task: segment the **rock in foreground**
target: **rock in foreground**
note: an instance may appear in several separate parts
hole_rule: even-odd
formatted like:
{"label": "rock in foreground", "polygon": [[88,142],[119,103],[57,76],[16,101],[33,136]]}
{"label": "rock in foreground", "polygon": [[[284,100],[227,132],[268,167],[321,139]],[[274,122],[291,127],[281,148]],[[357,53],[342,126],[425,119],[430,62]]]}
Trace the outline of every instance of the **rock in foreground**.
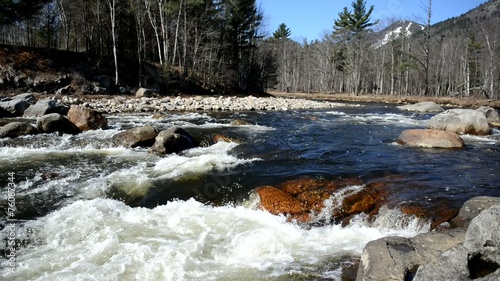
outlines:
{"label": "rock in foreground", "polygon": [[144,127],[139,127],[127,130],[123,132],[117,134],[112,137],[112,139],[115,145],[120,145],[133,148],[136,147],[149,147],[153,145],[155,141],[155,139],[158,134],[158,130],[151,126],[142,126]]}
{"label": "rock in foreground", "polygon": [[33,135],[38,133],[38,131],[36,128],[29,124],[21,122],[12,122],[0,128],[0,138],[3,138],[8,137],[13,138],[18,137],[24,135]]}
{"label": "rock in foreground", "polygon": [[36,125],[39,132],[44,133],[48,133],[57,132],[61,134],[77,134],[81,132],[79,128],[65,117],[57,113],[51,113],[38,118]]}
{"label": "rock in foreground", "polygon": [[108,123],[106,118],[100,113],[94,110],[75,105],[70,108],[67,116],[69,120],[73,122],[79,129],[83,131],[90,130],[102,129],[106,128]]}
{"label": "rock in foreground", "polygon": [[[388,280],[399,281],[412,280],[416,281],[441,280],[499,280],[500,274],[500,198],[486,197],[478,197],[467,201],[462,207],[457,217],[463,217],[468,222],[472,216],[476,216],[468,225],[443,232],[433,232],[420,234],[412,238],[394,237],[385,237],[368,243],[363,252],[356,280],[361,281],[384,281]],[[484,210],[478,214],[478,210]]]}
{"label": "rock in foreground", "polygon": [[199,146],[198,142],[187,132],[183,129],[178,127],[173,127],[166,130],[162,131],[156,136],[155,141],[150,151],[158,154],[163,155],[174,153],[178,153],[184,150],[194,148]]}
{"label": "rock in foreground", "polygon": [[415,129],[413,130],[406,130],[402,132],[398,138],[397,142],[402,145],[415,147],[432,148],[464,148],[464,142],[457,133],[439,130],[419,129]]}

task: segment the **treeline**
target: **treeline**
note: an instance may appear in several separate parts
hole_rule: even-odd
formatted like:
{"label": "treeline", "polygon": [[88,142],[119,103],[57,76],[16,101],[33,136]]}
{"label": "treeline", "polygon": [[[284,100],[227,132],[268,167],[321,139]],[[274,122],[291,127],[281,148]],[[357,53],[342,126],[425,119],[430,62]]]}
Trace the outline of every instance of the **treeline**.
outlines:
{"label": "treeline", "polygon": [[[264,91],[266,78],[263,70],[267,67],[266,57],[260,57],[258,45],[263,40],[259,32],[263,15],[258,9],[254,0],[49,0],[28,0],[22,1],[2,0],[2,4],[12,8],[0,9],[1,15],[9,15],[13,9],[18,17],[0,16],[0,39],[3,43],[61,49],[86,53],[100,57],[113,57],[115,64],[115,80],[119,83],[128,83],[121,80],[121,73],[127,66],[122,61],[134,59],[139,65],[138,72],[140,84],[152,73],[142,73],[149,69],[147,63],[153,63],[165,70],[165,77],[171,71],[176,71],[187,77],[194,77],[207,88],[216,87],[251,93]],[[24,10],[27,5],[15,5],[28,2],[41,9],[34,15]]]}
{"label": "treeline", "polygon": [[332,19],[333,32],[314,42],[297,42],[290,39],[292,32],[284,23],[269,36],[264,36],[262,29],[263,12],[258,9],[255,0],[30,0],[22,1],[0,0],[2,5],[0,19],[0,40],[4,43],[62,49],[92,54],[98,57],[113,57],[115,64],[115,79],[122,84],[120,74],[127,66],[122,62],[133,60],[138,63],[137,76],[140,84],[152,73],[144,73],[152,62],[167,71],[174,71],[201,82],[206,89],[221,87],[232,91],[258,93],[270,90],[289,92],[326,93],[346,92],[350,93],[487,98],[499,100],[500,76],[500,34],[494,30],[500,25],[500,4],[492,0],[483,5],[489,16],[484,15],[477,21],[463,26],[464,16],[448,23],[448,27],[431,25],[432,0],[427,0],[417,29],[410,30],[400,25],[400,32],[388,33],[374,32],[382,25],[370,18],[375,7],[366,7],[366,0],[356,0]]}
{"label": "treeline", "polygon": [[[395,20],[388,20],[383,24],[371,20],[370,16],[374,7],[365,7],[365,1],[355,0],[350,8],[346,8],[336,18],[333,32],[314,42],[296,42],[281,36],[282,32],[274,33],[274,51],[278,60],[278,71],[277,90],[286,92],[329,93],[339,92],[400,95],[450,97],[465,97],[495,99],[500,99],[500,34],[497,29],[500,24],[500,4],[498,0],[488,2],[480,6],[477,13],[483,13],[469,17],[463,16],[435,25],[430,24],[432,13],[432,1],[428,0],[421,11],[422,17],[415,22]],[[385,31],[374,32],[382,25],[388,27]],[[284,25],[279,28],[288,31],[288,36],[292,32]],[[392,30],[400,30],[391,34]]]}

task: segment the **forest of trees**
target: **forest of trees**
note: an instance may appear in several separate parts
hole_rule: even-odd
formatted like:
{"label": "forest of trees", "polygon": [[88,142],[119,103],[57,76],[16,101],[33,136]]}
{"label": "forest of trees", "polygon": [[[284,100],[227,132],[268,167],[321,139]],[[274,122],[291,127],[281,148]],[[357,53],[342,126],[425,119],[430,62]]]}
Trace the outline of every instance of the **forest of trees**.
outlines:
{"label": "forest of trees", "polygon": [[355,0],[341,11],[332,12],[332,32],[323,36],[320,40],[297,42],[291,39],[293,32],[283,23],[271,34],[264,34],[262,25],[265,11],[261,11],[254,0],[83,0],[79,1],[61,0],[0,0],[0,43],[58,49],[87,53],[97,58],[111,58],[114,62],[114,78],[119,83],[128,84],[120,76],[126,67],[124,61],[134,61],[137,65],[137,79],[140,84],[149,65],[155,65],[167,71],[174,71],[201,82],[205,88],[214,88],[218,85],[238,92],[259,93],[269,90],[288,92],[376,94],[467,97],[499,99],[500,79],[500,34],[494,30],[500,25],[500,5],[497,0],[492,0],[482,5],[496,8],[488,19],[466,20],[466,25],[455,29],[464,19],[431,25],[432,0],[424,0],[420,17],[417,21],[422,27],[418,32],[394,34],[385,44],[380,44],[380,30],[400,20],[383,19],[383,23],[370,19],[375,6],[366,7],[366,0]]}

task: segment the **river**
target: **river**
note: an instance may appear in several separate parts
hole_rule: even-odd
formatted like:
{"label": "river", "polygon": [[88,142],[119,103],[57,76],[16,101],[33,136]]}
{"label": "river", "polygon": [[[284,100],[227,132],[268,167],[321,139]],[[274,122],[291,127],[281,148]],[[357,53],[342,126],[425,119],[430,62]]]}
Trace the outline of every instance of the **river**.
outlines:
{"label": "river", "polygon": [[[444,202],[452,209],[457,209],[467,200],[475,196],[500,196],[500,131],[493,129],[493,135],[485,137],[463,136],[466,146],[464,150],[420,149],[400,146],[394,142],[404,129],[423,128],[432,115],[398,111],[395,106],[383,104],[352,104],[334,109],[286,111],[210,112],[186,112],[170,113],[158,119],[151,114],[119,114],[107,116],[110,129],[85,132],[76,136],[48,134],[0,140],[0,231],[1,275],[3,280],[348,280],[367,242],[389,235],[412,236],[429,230],[429,221],[403,215],[398,209],[398,203],[417,202],[429,208]],[[302,177],[322,179],[359,178],[364,181],[391,178],[397,182],[391,189],[389,205],[381,209],[374,222],[359,214],[346,228],[335,224],[305,227],[259,209],[257,197],[251,191],[260,186],[277,184]],[[162,130],[174,125],[183,128],[203,143],[202,147],[163,157],[151,154],[144,148],[129,149],[112,145],[111,136],[126,129],[150,124]],[[16,234],[15,269],[9,261],[9,236]],[[213,142],[214,133],[230,137],[234,142]],[[231,125],[234,119],[244,119],[254,125]],[[9,217],[9,201],[17,207],[14,216]],[[15,187],[15,196],[6,191],[8,186]]]}

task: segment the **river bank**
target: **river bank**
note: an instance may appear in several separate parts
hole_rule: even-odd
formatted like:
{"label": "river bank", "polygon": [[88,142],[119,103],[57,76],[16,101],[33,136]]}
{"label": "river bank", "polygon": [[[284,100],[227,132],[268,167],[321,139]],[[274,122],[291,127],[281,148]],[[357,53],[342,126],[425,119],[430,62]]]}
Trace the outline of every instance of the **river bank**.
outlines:
{"label": "river bank", "polygon": [[288,93],[271,91],[270,94],[275,97],[294,98],[308,99],[349,102],[383,103],[396,104],[403,104],[416,103],[426,101],[433,101],[442,106],[449,107],[476,108],[482,106],[489,106],[497,108],[500,108],[500,101],[496,100],[477,99],[450,97],[435,97],[413,96],[385,95],[357,95],[349,93],[337,93],[333,94],[317,93]]}

